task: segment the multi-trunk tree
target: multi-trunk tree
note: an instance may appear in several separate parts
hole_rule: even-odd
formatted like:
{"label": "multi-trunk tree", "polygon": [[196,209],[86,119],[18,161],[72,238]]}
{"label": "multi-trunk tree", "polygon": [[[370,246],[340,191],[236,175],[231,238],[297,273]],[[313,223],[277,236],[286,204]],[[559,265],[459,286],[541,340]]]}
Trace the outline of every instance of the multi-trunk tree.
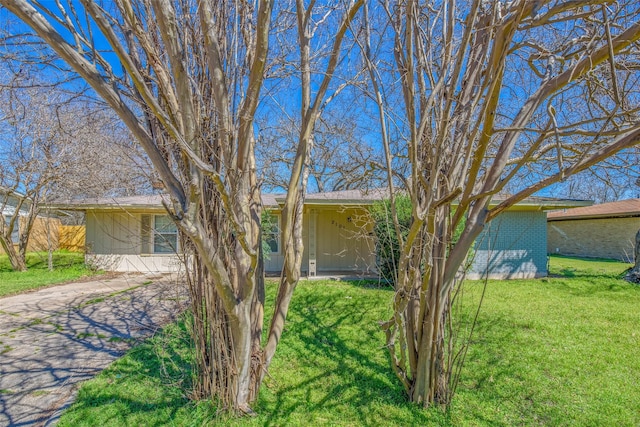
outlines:
{"label": "multi-trunk tree", "polygon": [[223,2],[117,1],[106,6],[97,1],[85,0],[80,2],[47,4],[25,1],[5,1],[1,2],[57,54],[114,111],[146,153],[171,200],[165,206],[181,232],[184,252],[191,255],[188,276],[193,304],[197,378],[194,393],[197,397],[215,396],[222,406],[250,413],[249,403],[255,398],[262,373],[260,347],[264,300],[259,259],[261,201],[255,170],[253,121],[264,79],[273,1],[252,2]]}
{"label": "multi-trunk tree", "polygon": [[[28,40],[44,41],[71,70],[82,78],[119,117],[148,156],[169,197],[166,208],[179,229],[188,267],[187,277],[191,293],[197,376],[194,397],[214,398],[224,408],[249,413],[281,335],[291,296],[297,282],[302,248],[299,238],[301,194],[304,190],[303,166],[308,160],[308,147],[334,72],[342,54],[341,43],[362,1],[340,3],[318,12],[314,2],[297,1],[293,7],[298,25],[302,123],[288,194],[283,213],[283,231],[287,264],[264,349],[262,343],[265,292],[263,280],[260,228],[261,206],[259,182],[256,172],[254,119],[265,83],[274,1],[117,1],[106,4],[92,0],[51,4],[22,0],[2,0],[2,4],[36,34]],[[326,63],[321,65],[321,84],[314,96],[315,68],[310,56],[313,29],[327,20],[342,22],[338,29],[330,26],[326,34],[332,45]],[[276,7],[279,12],[288,13],[283,2]]]}
{"label": "multi-trunk tree", "polygon": [[[393,367],[411,400],[425,405],[449,403],[454,388],[456,367],[464,353],[451,345],[456,339],[451,317],[452,300],[464,274],[462,266],[473,243],[488,222],[519,201],[640,142],[638,61],[640,24],[637,20],[640,6],[636,1],[446,1],[428,2],[408,1],[382,1],[367,10],[367,24],[360,40],[366,66],[370,72],[372,97],[378,102],[389,171],[395,155],[405,157],[412,166],[406,190],[412,201],[412,222],[406,237],[402,236],[393,316],[384,326]],[[401,135],[405,142],[400,150],[391,150],[388,128]],[[455,228],[463,230],[455,243],[453,237]],[[500,194],[500,201],[492,205],[490,201]]]}

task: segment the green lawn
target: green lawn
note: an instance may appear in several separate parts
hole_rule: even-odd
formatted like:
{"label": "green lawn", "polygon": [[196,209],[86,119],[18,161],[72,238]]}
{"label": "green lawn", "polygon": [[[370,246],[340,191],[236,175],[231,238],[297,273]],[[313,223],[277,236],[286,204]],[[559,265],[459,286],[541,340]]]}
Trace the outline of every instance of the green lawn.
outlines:
{"label": "green lawn", "polygon": [[80,253],[65,252],[61,251],[53,254],[54,271],[48,271],[47,252],[27,253],[27,260],[28,270],[25,272],[16,272],[12,271],[7,255],[0,255],[0,297],[35,289],[46,286],[75,280],[79,278],[96,274],[96,272],[86,267],[84,261],[84,255]]}
{"label": "green lawn", "polygon": [[[194,426],[220,424],[232,426],[324,426],[397,425],[504,426],[521,425],[638,426],[640,422],[640,319],[640,288],[618,279],[626,265],[604,261],[590,261],[553,257],[550,264],[553,277],[537,280],[489,281],[484,303],[455,400],[448,414],[436,409],[425,410],[407,403],[390,367],[378,321],[389,318],[391,291],[361,284],[333,282],[302,282],[296,291],[285,333],[255,408],[259,416],[245,419],[221,419],[210,405],[187,401],[190,353],[183,323],[171,325],[162,333],[140,345],[80,389],[77,402],[62,416],[59,426],[94,425],[116,426],[137,425],[163,425]],[[468,282],[461,315],[468,317],[483,288],[483,282]],[[269,285],[269,296],[273,299],[274,285]]]}

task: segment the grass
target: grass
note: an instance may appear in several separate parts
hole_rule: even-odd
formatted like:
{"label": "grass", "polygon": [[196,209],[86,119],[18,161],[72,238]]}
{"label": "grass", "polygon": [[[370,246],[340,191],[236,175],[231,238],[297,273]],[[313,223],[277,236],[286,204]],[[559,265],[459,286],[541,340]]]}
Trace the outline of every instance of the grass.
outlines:
{"label": "grass", "polygon": [[550,272],[550,276],[573,277],[582,277],[619,278],[629,268],[633,265],[610,259],[600,259],[596,258],[590,259],[561,256],[555,255],[551,257]]}
{"label": "grass", "polygon": [[[282,341],[254,409],[259,413],[255,418],[231,419],[218,415],[208,402],[195,403],[187,399],[190,381],[189,364],[191,357],[184,319],[134,349],[80,389],[76,403],[62,416],[59,426],[94,425],[116,426],[135,425],[164,425],[193,426],[221,424],[232,426],[352,426],[369,425],[500,426],[523,425],[639,426],[640,415],[640,359],[636,356],[640,340],[640,288],[619,279],[627,264],[553,257],[550,264],[553,277],[538,280],[488,281],[483,306],[452,408],[446,414],[438,409],[425,410],[406,402],[403,392],[390,369],[383,336],[376,322],[389,318],[392,292],[360,283],[322,282],[302,282],[296,292]],[[460,316],[469,318],[482,290],[483,282],[468,282]],[[271,304],[275,286],[269,285],[268,294]]]}
{"label": "grass", "polygon": [[28,270],[25,272],[16,272],[12,271],[7,255],[0,255],[0,297],[19,293],[47,286],[72,281],[84,277],[96,274],[96,272],[85,266],[83,254],[63,251],[59,251],[53,253],[53,260],[54,270],[49,272],[48,268],[47,253],[43,252],[27,253],[27,262]]}

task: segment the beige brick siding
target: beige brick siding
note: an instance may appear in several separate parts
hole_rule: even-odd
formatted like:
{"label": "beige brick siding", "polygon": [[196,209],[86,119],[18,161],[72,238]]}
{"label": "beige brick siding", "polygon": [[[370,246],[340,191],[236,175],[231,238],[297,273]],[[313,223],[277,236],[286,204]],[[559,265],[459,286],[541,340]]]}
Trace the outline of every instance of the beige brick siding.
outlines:
{"label": "beige brick siding", "polygon": [[612,218],[552,221],[547,222],[548,252],[567,255],[619,259],[628,262],[633,262],[635,236],[640,226],[640,217],[632,218]]}

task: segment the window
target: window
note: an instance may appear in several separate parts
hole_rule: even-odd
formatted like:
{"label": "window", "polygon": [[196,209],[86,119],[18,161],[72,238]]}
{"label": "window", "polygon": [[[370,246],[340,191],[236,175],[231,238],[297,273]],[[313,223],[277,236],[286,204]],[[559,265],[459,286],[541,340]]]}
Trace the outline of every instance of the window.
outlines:
{"label": "window", "polygon": [[170,217],[165,215],[154,215],[153,242],[153,253],[175,253],[177,250],[177,238],[178,236],[176,224],[172,221]]}
{"label": "window", "polygon": [[166,215],[142,215],[141,220],[142,253],[145,254],[151,253],[166,254],[176,253],[178,246],[178,232],[177,227],[171,218]]}
{"label": "window", "polygon": [[[19,231],[20,219],[18,216],[15,220],[14,227],[11,234],[11,240],[13,244],[18,244],[19,242],[20,235]],[[11,216],[7,215],[5,217],[4,215],[5,227],[9,228],[8,227],[10,226]]]}
{"label": "window", "polygon": [[279,253],[280,241],[281,239],[280,234],[280,215],[268,214],[263,219],[262,228],[263,226],[263,238],[266,243],[269,247],[271,253]]}

